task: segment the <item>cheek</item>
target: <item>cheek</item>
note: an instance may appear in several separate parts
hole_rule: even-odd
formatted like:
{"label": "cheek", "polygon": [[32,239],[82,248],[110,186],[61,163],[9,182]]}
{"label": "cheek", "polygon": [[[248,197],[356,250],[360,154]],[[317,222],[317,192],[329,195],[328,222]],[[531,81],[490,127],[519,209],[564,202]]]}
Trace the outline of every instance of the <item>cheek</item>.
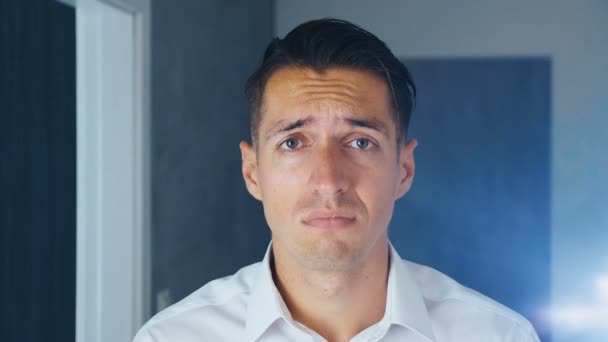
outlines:
{"label": "cheek", "polygon": [[311,163],[311,159],[309,154],[299,153],[288,154],[272,153],[265,157],[265,165],[269,167],[263,168],[263,176],[267,186],[263,186],[273,194],[291,193],[293,197],[297,196],[299,192],[305,190],[306,182],[310,175],[311,169],[315,167]]}
{"label": "cheek", "polygon": [[271,228],[286,223],[295,209],[298,199],[305,187],[303,183],[306,178],[304,168],[279,164],[281,163],[265,164],[272,166],[267,168],[261,167],[259,174],[260,187],[263,206],[267,221]]}
{"label": "cheek", "polygon": [[283,194],[292,192],[295,188],[299,187],[306,178],[305,175],[306,171],[302,164],[272,161],[266,164],[270,167],[260,167],[260,179],[262,191],[264,192],[263,197],[268,197],[269,200],[278,197],[276,196],[283,197]]}
{"label": "cheek", "polygon": [[357,192],[361,200],[367,208],[370,219],[372,225],[383,225],[388,224],[393,211],[394,203],[394,199],[397,183],[397,176],[392,170],[381,168],[375,168],[363,175],[360,179]]}

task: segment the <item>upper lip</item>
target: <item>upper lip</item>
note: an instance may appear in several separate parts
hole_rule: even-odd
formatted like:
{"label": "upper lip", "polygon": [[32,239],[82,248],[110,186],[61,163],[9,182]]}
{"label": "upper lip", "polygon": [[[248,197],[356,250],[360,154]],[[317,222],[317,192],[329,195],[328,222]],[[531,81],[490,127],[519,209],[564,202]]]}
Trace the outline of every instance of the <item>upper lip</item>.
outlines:
{"label": "upper lip", "polygon": [[313,220],[322,219],[332,219],[336,218],[349,219],[355,219],[356,215],[352,210],[344,209],[317,209],[308,211],[303,215],[302,220],[304,223],[309,222]]}

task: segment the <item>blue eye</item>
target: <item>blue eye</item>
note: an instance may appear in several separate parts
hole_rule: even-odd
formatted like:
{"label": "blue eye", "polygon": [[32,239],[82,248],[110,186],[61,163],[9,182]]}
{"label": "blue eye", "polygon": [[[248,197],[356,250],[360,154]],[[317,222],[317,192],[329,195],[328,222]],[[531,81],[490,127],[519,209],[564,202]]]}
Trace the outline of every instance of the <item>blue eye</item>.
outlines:
{"label": "blue eye", "polygon": [[372,147],[373,145],[373,143],[368,139],[362,138],[358,138],[352,141],[351,140],[350,146],[361,150],[366,150]]}
{"label": "blue eye", "polygon": [[300,141],[297,139],[293,138],[289,138],[285,140],[281,145],[282,148],[290,150],[296,149],[300,145]]}

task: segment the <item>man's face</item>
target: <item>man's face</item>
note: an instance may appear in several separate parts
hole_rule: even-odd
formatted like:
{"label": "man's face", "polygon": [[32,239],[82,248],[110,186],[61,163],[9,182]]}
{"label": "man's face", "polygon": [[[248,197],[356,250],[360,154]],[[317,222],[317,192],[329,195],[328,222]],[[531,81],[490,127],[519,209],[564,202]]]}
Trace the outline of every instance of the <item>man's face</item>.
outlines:
{"label": "man's face", "polygon": [[256,148],[242,141],[243,172],[248,190],[256,198],[262,201],[267,222],[272,232],[273,246],[285,252],[304,267],[321,270],[347,270],[353,268],[381,243],[385,243],[388,225],[393,211],[394,201],[408,191],[414,174],[413,151],[416,145],[415,141],[397,147],[397,132],[388,89],[384,81],[369,72],[344,68],[334,68],[321,73],[305,68],[282,68],[273,74],[266,85]]}

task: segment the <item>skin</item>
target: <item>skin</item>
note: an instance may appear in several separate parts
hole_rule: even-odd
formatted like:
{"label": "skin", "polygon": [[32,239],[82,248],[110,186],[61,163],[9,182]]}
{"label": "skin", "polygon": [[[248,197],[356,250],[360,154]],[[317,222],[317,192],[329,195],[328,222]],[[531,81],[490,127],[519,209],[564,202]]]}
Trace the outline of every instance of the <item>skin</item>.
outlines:
{"label": "skin", "polygon": [[314,330],[329,341],[348,341],[359,332],[381,320],[385,310],[389,257],[387,229],[394,207],[394,202],[409,191],[415,172],[414,152],[417,142],[397,143],[397,132],[387,84],[370,72],[345,68],[333,68],[320,73],[308,68],[289,67],[278,70],[270,77],[264,92],[262,115],[255,147],[243,141],[240,145],[242,156],[242,170],[248,192],[263,203],[265,216],[272,233],[275,283],[295,320]]}

